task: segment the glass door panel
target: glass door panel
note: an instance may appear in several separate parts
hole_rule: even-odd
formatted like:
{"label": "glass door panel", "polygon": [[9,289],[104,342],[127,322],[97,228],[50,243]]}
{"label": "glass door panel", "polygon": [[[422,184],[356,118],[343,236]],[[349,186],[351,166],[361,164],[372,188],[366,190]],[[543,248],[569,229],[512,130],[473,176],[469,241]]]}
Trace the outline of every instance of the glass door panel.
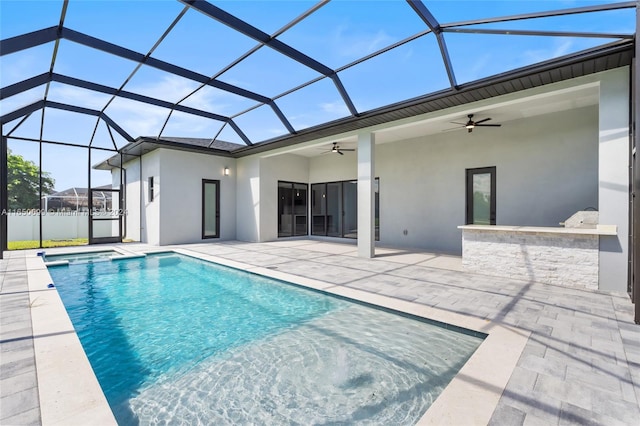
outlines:
{"label": "glass door panel", "polygon": [[293,214],[293,189],[291,184],[286,182],[278,182],[278,237],[287,237],[292,236]]}
{"label": "glass door panel", "polygon": [[296,236],[302,236],[307,235],[307,196],[308,186],[305,184],[297,184],[293,183],[293,203],[294,225],[293,234]]}
{"label": "glass door panel", "polygon": [[312,234],[314,235],[326,235],[327,230],[326,225],[326,184],[313,184],[311,187],[311,196]]}
{"label": "glass door panel", "polygon": [[467,169],[467,224],[490,225],[495,225],[496,212],[495,195],[495,167],[489,167],[491,168],[473,169]]}
{"label": "glass door panel", "polygon": [[342,221],[343,217],[342,196],[342,185],[341,181],[336,183],[327,183],[326,205],[327,213],[327,236],[342,237]]}
{"label": "glass door panel", "polygon": [[218,238],[220,231],[220,225],[219,221],[220,217],[219,198],[219,180],[203,180],[202,222],[202,238]]}
{"label": "glass door panel", "polygon": [[348,238],[357,238],[357,181],[348,181],[343,183],[343,200],[344,206],[343,237]]}

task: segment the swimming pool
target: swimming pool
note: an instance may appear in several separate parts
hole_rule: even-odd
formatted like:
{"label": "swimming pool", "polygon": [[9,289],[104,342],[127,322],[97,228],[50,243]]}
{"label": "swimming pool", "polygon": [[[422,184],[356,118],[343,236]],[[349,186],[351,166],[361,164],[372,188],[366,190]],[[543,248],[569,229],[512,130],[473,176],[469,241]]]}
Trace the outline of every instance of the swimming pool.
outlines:
{"label": "swimming pool", "polygon": [[67,268],[51,267],[50,271],[100,383],[120,424],[184,422],[281,424],[288,423],[364,422],[391,424],[411,424],[416,422],[482,341],[482,336],[449,329],[253,275],[175,254],[161,254],[138,259],[71,265]]}

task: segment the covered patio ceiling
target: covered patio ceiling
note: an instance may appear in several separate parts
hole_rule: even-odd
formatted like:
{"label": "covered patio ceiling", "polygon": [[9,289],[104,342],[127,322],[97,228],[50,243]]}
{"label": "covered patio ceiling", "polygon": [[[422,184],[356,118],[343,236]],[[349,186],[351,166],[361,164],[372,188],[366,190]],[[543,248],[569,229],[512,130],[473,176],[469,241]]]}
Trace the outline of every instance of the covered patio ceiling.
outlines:
{"label": "covered patio ceiling", "polygon": [[[185,142],[175,137],[198,139],[198,150],[226,151],[238,156],[283,147],[381,123],[435,111],[625,65],[631,64],[636,30],[636,2],[507,2],[371,1],[211,2],[193,0],[145,2],[125,2],[60,0],[39,2],[1,1],[0,80],[0,118],[3,136],[16,140],[50,142],[117,150],[137,140],[160,140],[167,144]],[[402,129],[406,132],[439,132],[449,125],[449,117],[438,123]],[[514,112],[507,109],[490,111],[494,120],[512,120]],[[581,102],[593,102],[593,93],[583,93]]]}

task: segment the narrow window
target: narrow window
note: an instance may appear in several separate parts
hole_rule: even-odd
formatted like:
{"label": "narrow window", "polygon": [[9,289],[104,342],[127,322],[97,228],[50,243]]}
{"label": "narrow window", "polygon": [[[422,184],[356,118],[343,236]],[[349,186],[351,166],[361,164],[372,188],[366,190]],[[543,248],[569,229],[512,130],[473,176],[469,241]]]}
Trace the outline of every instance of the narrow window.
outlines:
{"label": "narrow window", "polygon": [[466,224],[489,225],[496,225],[496,167],[485,167],[485,168],[466,169]]}
{"label": "narrow window", "polygon": [[220,193],[219,189],[220,185],[220,180],[212,180],[202,179],[202,239],[213,238],[218,238],[220,231]]}
{"label": "narrow window", "polygon": [[152,176],[148,178],[148,196],[149,202],[152,202],[154,199],[154,177]]}

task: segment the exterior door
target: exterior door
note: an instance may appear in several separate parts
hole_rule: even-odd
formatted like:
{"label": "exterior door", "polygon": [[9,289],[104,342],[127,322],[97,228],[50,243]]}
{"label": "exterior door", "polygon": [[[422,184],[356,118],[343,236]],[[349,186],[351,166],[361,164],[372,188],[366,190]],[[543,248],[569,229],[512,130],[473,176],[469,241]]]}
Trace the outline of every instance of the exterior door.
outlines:
{"label": "exterior door", "polygon": [[484,167],[486,168],[467,169],[466,182],[466,224],[489,225],[496,225],[496,167]]}
{"label": "exterior door", "polygon": [[101,189],[91,188],[89,191],[89,244],[110,243],[115,243],[122,242],[123,207],[123,201],[121,197],[121,191],[117,189]]}
{"label": "exterior door", "polygon": [[219,238],[220,234],[220,180],[214,180],[202,179],[202,239],[215,238]]}

